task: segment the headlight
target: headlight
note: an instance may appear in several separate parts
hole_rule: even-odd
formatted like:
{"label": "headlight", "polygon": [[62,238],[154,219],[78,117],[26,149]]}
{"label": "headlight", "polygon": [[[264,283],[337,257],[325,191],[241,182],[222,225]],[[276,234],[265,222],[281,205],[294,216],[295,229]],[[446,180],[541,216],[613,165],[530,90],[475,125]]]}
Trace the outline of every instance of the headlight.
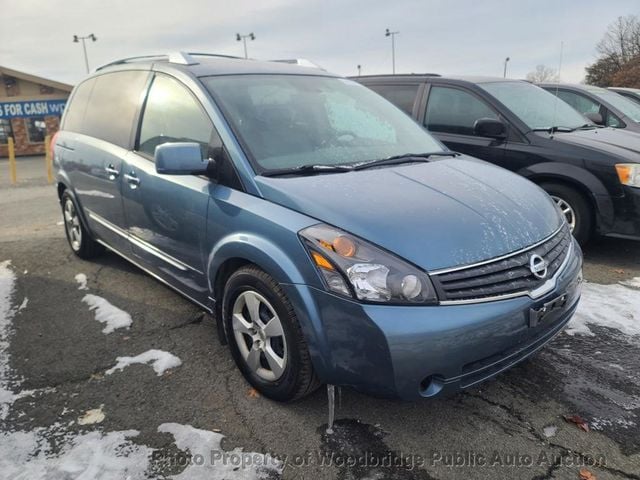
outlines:
{"label": "headlight", "polygon": [[328,289],[339,294],[369,302],[399,304],[437,304],[437,296],[428,275],[416,267],[385,251],[347,233],[326,225],[317,225],[302,230],[300,234],[316,267],[324,280]]}
{"label": "headlight", "polygon": [[616,164],[615,166],[620,182],[625,185],[636,187],[640,187],[640,164],[636,163],[631,163],[629,164]]}

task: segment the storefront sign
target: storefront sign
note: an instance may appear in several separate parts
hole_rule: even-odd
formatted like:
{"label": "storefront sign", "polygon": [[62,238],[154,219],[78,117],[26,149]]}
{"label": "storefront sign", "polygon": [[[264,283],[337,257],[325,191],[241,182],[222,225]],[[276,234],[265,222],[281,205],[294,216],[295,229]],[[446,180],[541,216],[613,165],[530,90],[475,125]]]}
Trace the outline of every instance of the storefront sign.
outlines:
{"label": "storefront sign", "polygon": [[0,102],[0,119],[5,119],[31,117],[56,116],[61,116],[64,110],[66,103],[66,99],[59,99],[57,100],[43,100],[29,101],[7,102]]}

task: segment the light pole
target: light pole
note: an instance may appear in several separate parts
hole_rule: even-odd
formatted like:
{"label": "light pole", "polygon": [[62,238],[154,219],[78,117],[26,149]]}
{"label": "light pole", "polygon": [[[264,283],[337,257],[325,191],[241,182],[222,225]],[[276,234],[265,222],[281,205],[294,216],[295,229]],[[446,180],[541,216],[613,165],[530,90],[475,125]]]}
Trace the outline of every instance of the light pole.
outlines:
{"label": "light pole", "polygon": [[255,37],[254,33],[250,33],[246,35],[242,35],[238,33],[236,35],[236,40],[239,41],[243,41],[244,47],[244,55],[246,60],[248,58],[247,47],[247,38],[248,38],[253,41],[254,39],[255,41]]}
{"label": "light pole", "polygon": [[93,33],[86,36],[82,36],[74,35],[73,38],[73,42],[77,44],[80,40],[82,42],[86,71],[87,75],[89,72],[89,66],[85,40],[91,39],[94,43],[97,39],[97,38]]}
{"label": "light pole", "polygon": [[360,64],[358,64],[357,67],[358,72],[358,76],[361,76],[361,68],[362,68]]}
{"label": "light pole", "polygon": [[395,73],[395,35],[399,34],[401,32],[397,31],[392,31],[391,32],[389,28],[387,28],[385,34],[386,37],[391,37],[392,45],[392,71],[394,75]]}
{"label": "light pole", "polygon": [[503,78],[506,78],[507,69],[507,65],[510,60],[510,57],[506,57],[504,61],[504,67]]}

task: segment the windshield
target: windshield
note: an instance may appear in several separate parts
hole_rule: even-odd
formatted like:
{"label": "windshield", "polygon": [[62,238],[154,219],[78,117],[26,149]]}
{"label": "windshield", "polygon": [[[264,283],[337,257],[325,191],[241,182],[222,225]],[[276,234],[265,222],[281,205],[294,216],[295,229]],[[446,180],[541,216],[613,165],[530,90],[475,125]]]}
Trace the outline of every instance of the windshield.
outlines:
{"label": "windshield", "polygon": [[558,126],[573,129],[578,128],[590,122],[578,112],[551,93],[541,88],[526,82],[503,82],[483,83],[479,85],[495,97],[517,116],[531,129],[547,129]]}
{"label": "windshield", "polygon": [[640,106],[629,99],[615,92],[603,89],[589,89],[588,91],[598,97],[607,102],[627,116],[636,122],[640,122]]}
{"label": "windshield", "polygon": [[409,153],[442,152],[443,146],[403,112],[364,86],[346,79],[320,76],[284,75],[230,75],[203,78],[203,82],[213,96],[242,142],[262,171],[299,168],[308,165],[347,165]]}

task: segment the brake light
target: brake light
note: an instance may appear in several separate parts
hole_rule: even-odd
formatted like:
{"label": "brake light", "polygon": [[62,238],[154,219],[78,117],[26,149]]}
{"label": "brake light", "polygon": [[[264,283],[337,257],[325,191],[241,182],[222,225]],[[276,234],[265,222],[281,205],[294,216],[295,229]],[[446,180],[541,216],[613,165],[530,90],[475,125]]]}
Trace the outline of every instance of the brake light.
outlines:
{"label": "brake light", "polygon": [[49,145],[50,157],[52,162],[55,162],[55,152],[54,148],[56,144],[57,137],[59,133],[59,131],[57,131],[52,137]]}

